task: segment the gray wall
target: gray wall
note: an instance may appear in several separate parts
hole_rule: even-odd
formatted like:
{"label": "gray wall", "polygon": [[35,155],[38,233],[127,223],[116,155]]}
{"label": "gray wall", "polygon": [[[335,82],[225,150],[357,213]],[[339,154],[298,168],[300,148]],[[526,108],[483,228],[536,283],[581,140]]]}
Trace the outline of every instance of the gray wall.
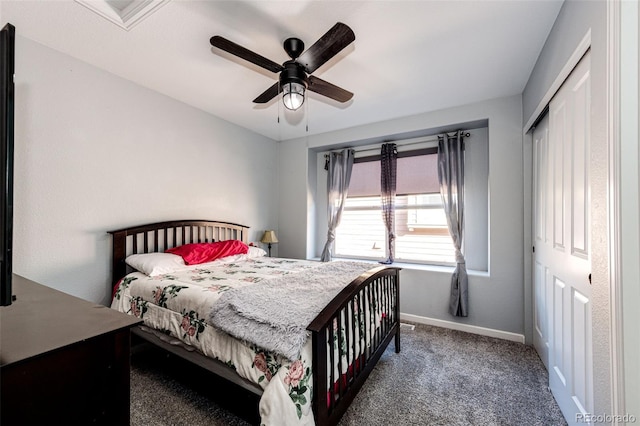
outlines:
{"label": "gray wall", "polygon": [[[606,13],[604,1],[598,0],[589,3],[594,4],[579,4],[585,2],[581,0],[565,0],[565,1],[545,44],[537,60],[536,64],[523,93],[523,116],[525,122],[529,119],[547,91],[557,77],[571,55],[585,35],[594,24],[594,19],[601,22],[596,23],[597,27],[606,24]],[[596,29],[604,31],[605,27]],[[596,16],[598,12],[603,14],[600,16]]]}
{"label": "gray wall", "polygon": [[276,142],[103,71],[24,38],[17,36],[16,56],[15,201],[14,272],[47,285],[94,302],[107,303],[110,297],[110,239],[106,231],[148,222],[177,219],[214,219],[251,225],[250,240],[257,241],[264,229],[277,225]]}
{"label": "gray wall", "polygon": [[301,258],[318,256],[316,234],[308,232],[317,209],[325,209],[322,203],[314,204],[309,201],[319,199],[318,190],[322,183],[317,173],[317,152],[347,145],[354,141],[369,142],[383,139],[388,136],[456,126],[461,123],[488,121],[489,147],[488,155],[489,171],[489,213],[488,272],[470,275],[470,315],[466,318],[454,318],[447,313],[450,277],[450,269],[422,266],[406,267],[402,272],[401,312],[405,314],[429,320],[475,326],[520,335],[524,334],[523,293],[523,212],[522,135],[521,96],[513,96],[374,124],[278,143],[281,194],[279,215],[280,255],[287,257]]}
{"label": "gray wall", "polygon": [[609,176],[608,160],[609,156],[607,118],[607,3],[601,0],[593,1],[566,0],[544,46],[523,94],[524,121],[528,122],[540,102],[547,94],[554,80],[567,63],[571,55],[589,30],[591,34],[591,94],[592,98],[590,146],[591,150],[590,172],[591,176],[591,238],[592,294],[593,384],[595,413],[611,413],[611,318],[609,266],[608,194]]}

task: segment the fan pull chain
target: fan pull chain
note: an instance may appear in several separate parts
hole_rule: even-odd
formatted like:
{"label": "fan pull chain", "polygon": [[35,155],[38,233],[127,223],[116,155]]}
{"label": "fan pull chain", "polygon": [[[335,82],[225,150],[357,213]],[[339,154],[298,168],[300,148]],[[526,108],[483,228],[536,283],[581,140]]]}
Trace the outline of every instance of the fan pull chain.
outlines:
{"label": "fan pull chain", "polygon": [[279,142],[282,138],[282,130],[280,124],[280,117],[281,103],[282,105],[280,94],[281,94],[280,90],[281,88],[279,84],[278,87],[278,93],[276,101],[277,106],[278,104],[277,111],[277,115],[278,135]]}

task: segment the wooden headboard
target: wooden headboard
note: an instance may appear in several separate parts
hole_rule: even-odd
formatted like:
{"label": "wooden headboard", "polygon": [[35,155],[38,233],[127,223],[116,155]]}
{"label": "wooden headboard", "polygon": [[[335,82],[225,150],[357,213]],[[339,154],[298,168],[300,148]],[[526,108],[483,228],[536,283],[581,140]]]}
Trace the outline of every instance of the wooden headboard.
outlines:
{"label": "wooden headboard", "polygon": [[167,249],[185,244],[231,240],[238,240],[248,243],[248,226],[225,222],[201,220],[178,220],[148,224],[107,232],[113,236],[112,261],[112,286],[116,284],[123,277],[132,270],[125,262],[126,257],[132,254],[138,254],[158,252],[163,252]]}

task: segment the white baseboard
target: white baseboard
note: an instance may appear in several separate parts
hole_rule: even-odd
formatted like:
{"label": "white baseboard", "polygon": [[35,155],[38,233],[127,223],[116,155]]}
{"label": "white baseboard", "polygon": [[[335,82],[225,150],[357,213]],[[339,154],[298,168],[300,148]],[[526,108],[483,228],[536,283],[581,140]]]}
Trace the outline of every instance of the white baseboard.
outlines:
{"label": "white baseboard", "polygon": [[491,337],[512,341],[525,344],[525,339],[524,335],[515,333],[492,329],[466,324],[414,315],[401,313],[399,319],[416,323],[430,325],[450,329],[476,334]]}

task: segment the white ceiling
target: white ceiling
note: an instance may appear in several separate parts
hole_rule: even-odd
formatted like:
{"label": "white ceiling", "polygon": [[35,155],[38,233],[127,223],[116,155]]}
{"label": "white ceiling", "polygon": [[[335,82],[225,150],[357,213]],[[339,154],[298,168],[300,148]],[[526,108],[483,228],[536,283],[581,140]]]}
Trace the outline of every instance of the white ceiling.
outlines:
{"label": "white ceiling", "polygon": [[[535,62],[562,4],[562,0],[440,1],[218,1],[170,0],[127,31],[74,0],[52,1],[0,0],[1,21],[14,23],[18,34],[205,111],[276,140],[282,140],[376,122],[489,99],[522,93]],[[301,110],[287,113],[279,100],[260,106],[251,101],[276,81],[276,75],[211,47],[209,38],[218,34],[278,63],[289,59],[281,46],[285,38],[300,37],[308,48],[338,21],[348,24],[356,34],[356,41],[312,74],[354,93],[354,98],[344,105],[312,93]]]}

